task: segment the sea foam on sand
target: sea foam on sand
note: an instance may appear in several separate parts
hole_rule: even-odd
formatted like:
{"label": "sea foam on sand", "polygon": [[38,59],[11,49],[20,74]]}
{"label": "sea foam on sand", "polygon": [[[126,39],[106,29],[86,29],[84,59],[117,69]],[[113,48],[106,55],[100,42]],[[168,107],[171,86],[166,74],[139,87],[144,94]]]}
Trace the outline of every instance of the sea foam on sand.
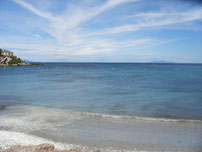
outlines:
{"label": "sea foam on sand", "polygon": [[56,148],[61,149],[75,149],[73,148],[81,149],[81,146],[69,144],[69,145],[61,143],[54,142],[50,140],[44,139],[36,136],[30,135],[26,135],[28,134],[18,132],[4,131],[0,131],[0,151],[1,149],[3,150],[7,149],[13,146],[19,145],[24,146],[34,145],[38,145],[43,143],[47,143],[54,144]]}
{"label": "sea foam on sand", "polygon": [[[16,150],[15,149],[19,151],[20,150],[24,150],[27,152],[33,152],[33,148],[35,151],[35,149],[39,144],[39,146],[44,143],[47,143],[52,145],[59,150],[68,150],[64,152],[66,152],[70,150],[70,152],[83,152],[87,151],[92,152],[102,152],[100,151],[107,152],[119,152],[124,151],[122,150],[116,150],[111,148],[98,150],[97,148],[92,148],[86,147],[79,145],[67,144],[56,142],[31,135],[23,134],[25,133],[16,132],[4,131],[0,131],[0,151],[4,151],[10,148],[12,148],[11,150],[12,152]],[[124,150],[126,152],[150,152],[148,151],[143,151],[135,150],[135,149],[131,151],[128,150]],[[30,147],[25,147],[25,146],[29,146]],[[31,150],[29,151],[26,150]],[[16,147],[14,146],[18,146]]]}

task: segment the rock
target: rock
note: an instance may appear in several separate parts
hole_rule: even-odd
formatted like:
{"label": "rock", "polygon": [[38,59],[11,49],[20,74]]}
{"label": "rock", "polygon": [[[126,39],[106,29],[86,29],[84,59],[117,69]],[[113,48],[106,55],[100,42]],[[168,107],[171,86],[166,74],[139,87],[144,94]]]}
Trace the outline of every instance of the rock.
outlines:
{"label": "rock", "polygon": [[55,148],[54,145],[50,144],[41,144],[37,146],[36,149],[37,152],[49,152],[54,151]]}
{"label": "rock", "polygon": [[32,64],[24,62],[22,63],[18,63],[19,66],[30,66]]}
{"label": "rock", "polygon": [[83,152],[80,150],[72,149],[68,151],[64,151],[67,152]]}

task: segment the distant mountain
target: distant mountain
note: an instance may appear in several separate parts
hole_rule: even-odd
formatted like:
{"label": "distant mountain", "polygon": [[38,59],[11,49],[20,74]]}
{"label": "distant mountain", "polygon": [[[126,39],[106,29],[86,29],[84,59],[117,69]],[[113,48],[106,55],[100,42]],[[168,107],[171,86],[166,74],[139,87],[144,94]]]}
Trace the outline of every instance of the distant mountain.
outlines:
{"label": "distant mountain", "polygon": [[155,61],[150,62],[152,63],[174,63],[174,62],[162,60],[157,60]]}
{"label": "distant mountain", "polygon": [[34,63],[34,61],[26,60],[28,59],[23,59],[24,62],[30,63]]}

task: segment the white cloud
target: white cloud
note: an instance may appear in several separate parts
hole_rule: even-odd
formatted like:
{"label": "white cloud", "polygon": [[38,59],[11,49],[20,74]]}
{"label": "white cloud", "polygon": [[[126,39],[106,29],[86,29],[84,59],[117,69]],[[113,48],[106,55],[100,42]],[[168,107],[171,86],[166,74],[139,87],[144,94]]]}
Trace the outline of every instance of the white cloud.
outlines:
{"label": "white cloud", "polygon": [[[184,10],[176,8],[170,9],[163,8],[159,10],[150,10],[147,12],[138,12],[134,9],[135,14],[128,17],[123,17],[125,22],[121,21],[115,24],[102,27],[95,29],[87,27],[88,33],[84,30],[86,27],[82,27],[83,23],[91,22],[94,19],[99,15],[122,4],[136,2],[139,0],[107,0],[105,3],[86,6],[79,5],[78,3],[69,5],[62,11],[54,15],[46,9],[42,10],[36,6],[30,4],[23,0],[12,0],[16,3],[37,16],[43,19],[43,23],[36,24],[37,28],[49,34],[52,38],[47,38],[36,32],[30,32],[28,35],[34,39],[24,37],[21,41],[17,39],[9,42],[12,38],[7,39],[7,43],[2,43],[4,47],[12,46],[14,48],[18,48],[31,49],[30,53],[42,56],[45,54],[50,57],[51,55],[59,58],[71,56],[77,56],[88,55],[113,53],[119,50],[134,50],[152,47],[154,46],[172,42],[172,40],[168,41],[164,40],[159,40],[146,35],[137,37],[135,32],[140,31],[143,29],[150,29],[164,27],[168,27],[173,25],[194,22],[202,19],[202,8],[200,7],[185,9]],[[129,33],[134,32],[134,36],[117,39],[113,34],[119,34],[125,32],[126,36]],[[35,24],[34,20],[29,19],[31,23]],[[105,19],[101,21],[105,24]],[[133,12],[129,13],[133,14]]]}

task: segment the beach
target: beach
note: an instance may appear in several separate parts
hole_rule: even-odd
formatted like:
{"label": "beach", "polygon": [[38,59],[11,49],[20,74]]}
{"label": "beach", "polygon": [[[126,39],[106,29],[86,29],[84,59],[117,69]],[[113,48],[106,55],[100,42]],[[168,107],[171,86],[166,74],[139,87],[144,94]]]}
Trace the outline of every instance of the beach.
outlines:
{"label": "beach", "polygon": [[201,140],[202,132],[202,123],[199,121],[195,122],[183,121],[184,120],[178,121],[166,119],[154,120],[150,119],[140,120],[133,118],[129,118],[100,115],[96,115],[85,113],[80,113],[63,110],[58,110],[46,108],[30,107],[12,107],[0,112],[0,129],[1,127],[0,136],[0,146],[2,151],[13,146],[19,145],[23,146],[36,145],[47,143],[54,144],[57,149],[76,149],[84,151],[91,151],[100,150],[104,152],[111,151],[132,151],[136,152],[151,151],[163,151],[172,152],[176,151],[185,152],[200,152],[202,148],[202,138]]}

